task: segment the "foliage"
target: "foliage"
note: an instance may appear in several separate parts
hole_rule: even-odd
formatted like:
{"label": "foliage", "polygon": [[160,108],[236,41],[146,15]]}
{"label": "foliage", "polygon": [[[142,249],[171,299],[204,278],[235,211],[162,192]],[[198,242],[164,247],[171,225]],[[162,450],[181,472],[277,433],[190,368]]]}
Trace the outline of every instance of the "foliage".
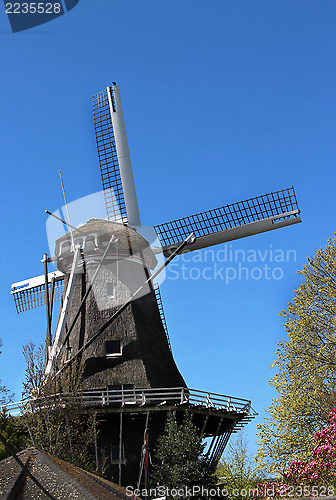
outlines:
{"label": "foliage", "polygon": [[32,343],[28,343],[22,348],[27,364],[26,375],[24,383],[24,396],[28,398],[24,410],[21,422],[29,431],[34,446],[79,467],[89,470],[94,470],[94,458],[95,414],[82,411],[78,396],[81,385],[82,373],[80,366],[75,366],[65,375],[60,376],[55,379],[44,380],[44,350],[42,346],[37,347]]}
{"label": "foliage", "polygon": [[269,481],[258,484],[259,496],[264,497],[280,498],[286,496],[334,496],[336,489],[336,407],[329,414],[330,424],[322,430],[317,432],[314,436],[315,443],[312,450],[312,460],[308,461],[298,460],[292,462],[287,470],[282,473],[283,478],[281,482],[276,482]]}
{"label": "foliage", "polygon": [[[18,419],[13,417],[6,412],[4,409],[0,414],[0,432],[2,436],[11,447],[16,452],[24,448],[26,442],[26,438],[22,432],[22,430],[18,424]],[[2,442],[0,442],[0,460],[4,459],[9,455]]]}
{"label": "foliage", "polygon": [[220,487],[228,491],[227,499],[236,499],[238,500],[244,497],[239,494],[243,490],[251,490],[255,488],[260,477],[255,468],[255,464],[253,458],[248,452],[248,444],[242,430],[234,442],[230,442],[226,453],[225,454],[218,467],[217,472],[220,482]]}
{"label": "foliage", "polygon": [[[158,443],[154,455],[154,460],[152,469],[151,482],[153,487],[159,485],[169,490],[197,486],[211,487],[216,483],[216,479],[213,473],[209,470],[204,453],[205,444],[202,443],[202,439],[199,435],[197,429],[191,421],[191,417],[186,412],[183,419],[182,423],[178,424],[173,414],[169,413],[167,419],[164,434],[158,439]],[[177,496],[174,498],[183,498]]]}
{"label": "foliage", "polygon": [[[2,436],[15,451],[19,451],[23,447],[25,443],[25,437],[20,428],[18,424],[18,419],[15,419],[9,415],[5,409],[3,409],[0,414],[0,432]],[[13,397],[8,389],[0,384],[0,405],[5,405],[11,402]],[[2,442],[0,442],[0,460],[8,457],[8,453],[4,446]],[[0,354],[2,353],[1,349],[3,344],[0,337]]]}
{"label": "foliage", "polygon": [[288,467],[291,462],[299,460],[310,460],[314,434],[328,423],[328,413],[336,403],[336,331],[335,327],[336,309],[336,234],[328,243],[325,249],[319,249],[313,258],[308,258],[308,262],[299,273],[303,277],[303,281],[295,293],[294,299],[288,303],[287,308],[280,315],[286,319],[284,323],[288,337],[287,341],[282,340],[278,343],[277,358],[273,365],[278,370],[269,383],[278,391],[278,397],[274,399],[269,409],[269,415],[259,427],[259,449],[256,457],[259,467],[272,474],[279,474],[279,471]]}
{"label": "foliage", "polygon": [[43,382],[44,372],[44,350],[43,345],[37,346],[31,341],[23,346],[23,353],[26,363],[25,378],[23,381],[23,389],[22,398],[29,398],[33,395],[37,395],[41,387]]}
{"label": "foliage", "polygon": [[319,431],[314,435],[315,444],[312,452],[313,460],[306,462],[301,460],[292,463],[288,471],[284,472],[284,477],[289,484],[318,484],[328,486],[332,485],[336,487],[336,407],[329,413],[330,425]]}

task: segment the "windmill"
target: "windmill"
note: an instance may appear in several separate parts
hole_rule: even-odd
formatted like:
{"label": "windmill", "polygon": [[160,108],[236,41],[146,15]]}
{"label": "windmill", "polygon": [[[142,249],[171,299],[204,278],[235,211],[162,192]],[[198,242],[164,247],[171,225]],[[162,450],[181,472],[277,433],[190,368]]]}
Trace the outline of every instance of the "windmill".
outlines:
{"label": "windmill", "polygon": [[[216,467],[231,434],[255,416],[250,401],[216,394],[206,393],[188,388],[176,365],[172,354],[158,285],[153,282],[159,252],[169,261],[178,253],[188,252],[302,222],[293,187],[259,196],[154,226],[156,242],[153,246],[141,233],[140,217],[118,85],[114,84],[93,96],[93,116],[99,162],[108,220],[91,219],[76,229],[67,221],[71,231],[56,240],[54,257],[48,259],[44,254],[45,275],[11,285],[12,292],[18,313],[46,303],[47,317],[47,349],[46,374],[56,376],[56,362],[63,362],[61,371],[80,355],[84,365],[83,397],[86,405],[95,407],[101,419],[98,447],[103,448],[110,458],[110,472],[119,478],[119,484],[140,484],[146,461],[143,457],[143,436],[146,436],[146,450],[154,444],[163,427],[167,412],[172,410],[179,419],[186,411],[190,413],[201,435],[212,438],[208,451],[209,466]],[[51,335],[52,305],[62,295],[63,299],[55,333]],[[58,271],[48,273],[48,263],[52,260],[57,262]],[[148,445],[148,427],[151,431]]]}

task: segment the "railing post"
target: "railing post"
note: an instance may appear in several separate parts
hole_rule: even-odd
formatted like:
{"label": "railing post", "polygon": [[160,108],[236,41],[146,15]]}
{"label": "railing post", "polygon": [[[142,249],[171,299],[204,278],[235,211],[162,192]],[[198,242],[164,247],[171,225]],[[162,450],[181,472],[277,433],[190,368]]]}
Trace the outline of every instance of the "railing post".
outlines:
{"label": "railing post", "polygon": [[227,404],[227,410],[229,411],[230,410],[231,398],[232,397],[228,397]]}
{"label": "railing post", "polygon": [[184,393],[184,387],[182,387],[181,392],[181,399],[180,403],[182,404],[184,401],[184,396],[185,398]]}

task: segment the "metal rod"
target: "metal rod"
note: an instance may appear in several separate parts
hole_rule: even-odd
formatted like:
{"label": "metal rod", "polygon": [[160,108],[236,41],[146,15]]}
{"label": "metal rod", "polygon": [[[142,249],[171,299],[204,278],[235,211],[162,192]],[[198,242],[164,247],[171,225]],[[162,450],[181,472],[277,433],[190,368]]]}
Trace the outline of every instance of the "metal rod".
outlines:
{"label": "metal rod", "polygon": [[148,428],[149,416],[149,412],[147,412],[146,415],[145,427],[144,434],[144,443],[141,449],[141,456],[140,460],[139,473],[137,487],[139,490],[141,481],[143,471],[144,461],[144,449],[146,434],[146,432]]}
{"label": "metal rod", "polygon": [[51,343],[52,341],[52,324],[53,306],[54,301],[55,283],[55,276],[53,276],[51,280],[50,300],[49,314],[50,316],[50,325]]}
{"label": "metal rod", "polygon": [[144,484],[145,494],[144,496],[145,500],[147,500],[148,496],[147,497],[148,479],[149,459],[149,438],[148,429],[146,429],[145,436],[145,441],[144,448],[145,446],[144,452],[145,456],[144,461],[145,461],[144,470]]}
{"label": "metal rod", "polygon": [[98,472],[99,467],[98,454],[97,437],[96,420],[96,416],[94,416],[94,431],[95,449],[95,454],[96,468],[96,472]]}
{"label": "metal rod", "polygon": [[[59,170],[59,173],[62,190],[65,204],[68,221],[69,225],[71,225],[71,224],[68,207],[66,198],[64,186],[62,178],[61,170]],[[71,239],[72,241],[72,246],[74,250],[74,240],[72,232],[72,230],[70,230]]]}
{"label": "metal rod", "polygon": [[47,329],[45,347],[45,365],[47,365],[49,358],[49,347],[51,347],[52,340],[51,336],[51,332],[50,309],[49,297],[48,274],[48,268],[47,255],[45,252],[43,255],[44,270],[45,284],[46,305],[47,325]]}
{"label": "metal rod", "polygon": [[161,272],[186,245],[194,241],[195,238],[194,233],[191,233],[181,245],[169,257],[150,278],[147,279],[116,312],[112,315],[82,347],[78,350],[76,354],[65,363],[62,368],[59,369],[54,376],[53,379],[61,373],[85,350],[98,338],[119,315],[135,298],[141,291],[141,290],[145,288],[149,282],[153,281],[157,275]]}
{"label": "metal rod", "polygon": [[53,213],[48,210],[45,210],[45,214],[46,213],[66,225],[72,229],[84,234],[80,229],[76,227],[71,225],[72,224],[68,223],[61,218],[57,216]]}
{"label": "metal rod", "polygon": [[121,487],[121,474],[122,456],[122,432],[123,416],[123,412],[120,412],[120,419],[119,438],[119,484]]}

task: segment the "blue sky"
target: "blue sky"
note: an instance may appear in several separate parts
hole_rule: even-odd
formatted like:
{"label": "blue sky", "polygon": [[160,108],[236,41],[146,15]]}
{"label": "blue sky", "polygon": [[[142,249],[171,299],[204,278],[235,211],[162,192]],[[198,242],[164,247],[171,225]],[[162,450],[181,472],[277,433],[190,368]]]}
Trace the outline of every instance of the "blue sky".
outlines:
{"label": "blue sky", "polygon": [[[195,279],[210,262],[186,262],[185,279],[169,271],[161,289],[175,358],[190,387],[250,399],[260,416],[246,428],[253,452],[256,426],[275,394],[268,385],[277,342],[285,333],[278,313],[293,296],[293,291],[301,282],[295,271],[334,233],[336,40],[335,24],[336,6],[334,1],[230,1],[224,0],[192,1],[81,0],[72,11],[45,25],[16,34],[12,33],[2,5],[0,10],[1,78],[1,161],[2,169],[1,226],[3,233],[1,249],[1,334],[4,344],[0,362],[1,380],[19,396],[25,366],[21,352],[23,343],[30,339],[39,344],[45,337],[45,320],[43,307],[17,316],[10,294],[10,284],[43,273],[41,258],[47,247],[45,209],[55,210],[63,204],[58,174],[61,168],[69,202],[101,190],[91,111],[91,96],[116,80],[120,87],[142,223],[149,226],[218,206],[294,185],[302,213],[303,223],[228,244],[225,250],[259,251],[271,269],[281,268],[282,279],[251,279],[252,268],[265,265],[259,257],[239,279]],[[293,251],[288,262],[272,262],[270,250]],[[214,248],[215,256],[211,266],[233,267],[237,274],[240,262],[219,262],[217,251],[225,246]]]}

